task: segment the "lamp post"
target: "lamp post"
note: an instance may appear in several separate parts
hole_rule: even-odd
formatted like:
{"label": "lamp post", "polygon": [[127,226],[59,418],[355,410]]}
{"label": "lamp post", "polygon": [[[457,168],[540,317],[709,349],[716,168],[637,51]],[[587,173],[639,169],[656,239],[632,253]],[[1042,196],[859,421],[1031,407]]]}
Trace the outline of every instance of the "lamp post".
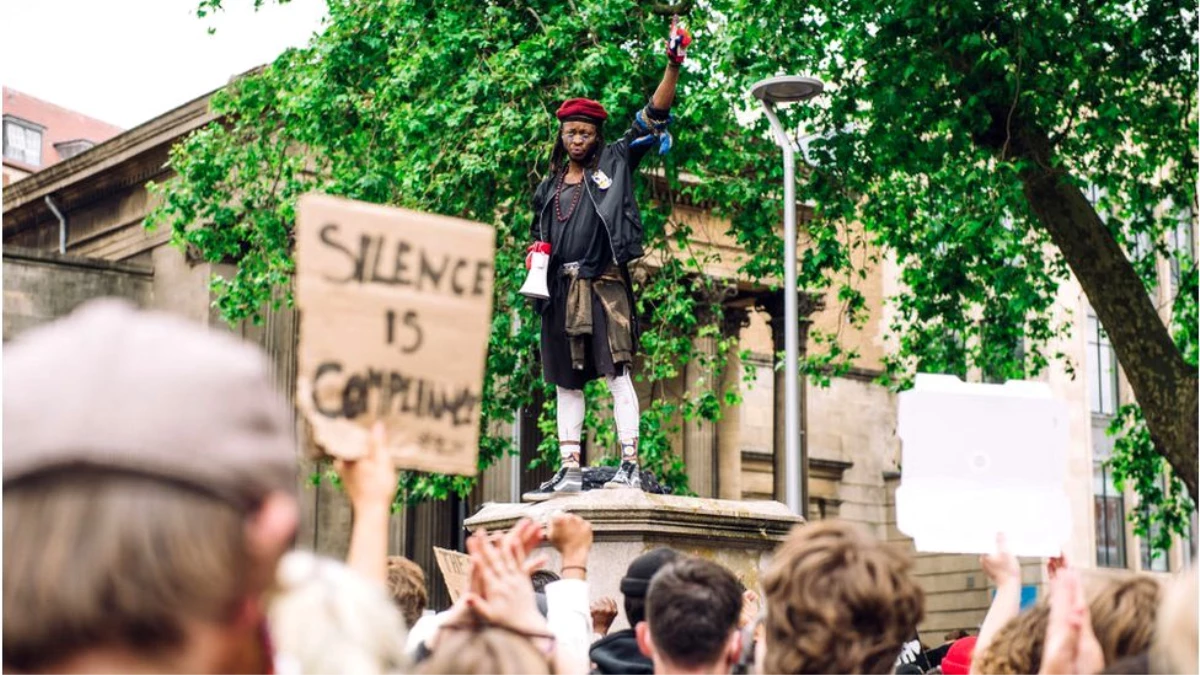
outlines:
{"label": "lamp post", "polygon": [[785,500],[789,510],[798,515],[806,516],[807,492],[807,471],[801,450],[799,420],[798,339],[797,237],[795,207],[795,150],[775,112],[775,105],[809,100],[823,92],[824,85],[820,80],[799,76],[780,76],[763,80],[753,85],[749,93],[761,102],[778,144],[784,152],[784,204],[785,328]]}

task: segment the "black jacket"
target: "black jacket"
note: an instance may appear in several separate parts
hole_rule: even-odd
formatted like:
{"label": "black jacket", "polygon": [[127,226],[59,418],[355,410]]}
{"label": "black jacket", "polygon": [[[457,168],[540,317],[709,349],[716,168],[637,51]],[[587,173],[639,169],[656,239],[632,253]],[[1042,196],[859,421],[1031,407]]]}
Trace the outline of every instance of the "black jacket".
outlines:
{"label": "black jacket", "polygon": [[590,650],[590,658],[597,666],[596,672],[607,675],[621,674],[648,675],[654,673],[654,666],[650,658],[643,655],[638,647],[635,633],[631,628],[612,633],[593,644]]}
{"label": "black jacket", "polygon": [[[623,269],[627,263],[643,256],[643,228],[634,192],[633,175],[645,154],[654,143],[632,149],[629,144],[636,136],[632,127],[616,142],[603,148],[596,169],[585,169],[584,187],[586,192],[580,207],[592,208],[598,214],[609,237],[616,264]],[[530,234],[536,241],[548,241],[555,212],[551,209],[557,177],[552,175],[546,177],[536,189],[533,201],[534,216]],[[594,278],[604,271],[608,264],[594,269],[584,267],[580,269],[580,278]],[[552,272],[565,261],[556,259],[552,246],[550,268]],[[612,183],[606,188],[600,187],[606,177]]]}

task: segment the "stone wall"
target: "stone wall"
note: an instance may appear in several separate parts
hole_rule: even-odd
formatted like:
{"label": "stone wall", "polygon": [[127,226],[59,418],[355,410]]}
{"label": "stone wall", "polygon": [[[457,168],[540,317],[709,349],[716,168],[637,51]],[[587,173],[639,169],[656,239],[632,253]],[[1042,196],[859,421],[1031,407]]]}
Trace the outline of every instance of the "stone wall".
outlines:
{"label": "stone wall", "polygon": [[7,341],[25,330],[67,315],[79,305],[94,298],[110,296],[125,298],[142,307],[148,306],[152,298],[153,273],[150,267],[125,263],[117,263],[6,246],[3,252],[3,340]]}
{"label": "stone wall", "polygon": [[884,387],[861,379],[833,378],[828,387],[808,386],[808,450],[811,464],[819,460],[848,463],[842,475],[837,495],[840,502],[834,515],[865,525],[877,536],[884,537],[886,493],[884,473],[898,468],[899,439],[896,435],[896,397]]}

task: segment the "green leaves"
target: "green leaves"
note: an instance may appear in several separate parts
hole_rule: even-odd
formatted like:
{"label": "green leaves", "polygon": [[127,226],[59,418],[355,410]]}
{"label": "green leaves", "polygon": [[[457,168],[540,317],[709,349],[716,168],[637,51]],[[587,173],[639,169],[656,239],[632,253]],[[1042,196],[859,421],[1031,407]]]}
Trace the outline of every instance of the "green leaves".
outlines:
{"label": "green leaves", "polygon": [[[825,97],[779,110],[785,127],[806,138],[808,166],[798,194],[814,213],[802,226],[799,280],[808,292],[831,291],[851,327],[867,320],[862,272],[893,260],[901,269],[888,326],[899,348],[885,361],[884,383],[902,388],[918,367],[935,372],[978,370],[993,379],[1038,375],[1058,353],[1051,345],[1072,328],[1051,306],[1068,267],[1030,211],[1020,177],[1032,164],[1016,150],[1017,131],[1037,128],[1052,139],[1054,164],[1096,197],[1097,208],[1127,252],[1163,241],[1177,216],[1163,204],[1196,205],[1197,143],[1194,8],[1175,0],[1080,6],[1053,2],[803,0],[781,3],[712,0],[694,5],[686,18],[697,36],[673,111],[676,146],[664,165],[670,203],[685,197],[731,223],[729,234],[744,252],[739,271],[748,279],[781,278],[781,161],[763,118],[745,92],[754,81],[785,72],[811,74],[827,82]],[[164,200],[150,222],[170,226],[177,245],[205,259],[233,264],[234,276],[214,282],[218,306],[229,321],[260,320],[266,305],[289,302],[291,207],[299,193],[313,190],[480,220],[497,227],[496,312],[489,348],[484,431],[531,403],[537,386],[553,401],[536,368],[537,318],[517,292],[530,220],[529,195],[546,170],[557,102],[576,95],[598,98],[613,114],[607,133],[611,141],[646,100],[663,67],[662,40],[669,22],[634,0],[523,0],[457,1],[372,0],[332,3],[324,33],[212,98],[223,122],[200,130],[171,151],[176,178],[157,190]],[[653,274],[638,287],[644,363],[637,374],[653,393],[642,418],[642,458],[673,487],[687,484],[669,441],[684,419],[713,419],[737,398],[709,375],[691,391],[667,391],[688,366],[718,373],[732,345],[720,335],[720,288],[701,272],[715,260],[692,244],[695,233],[663,203],[654,206],[643,184],[640,199]],[[1196,272],[1190,259],[1182,265],[1173,335],[1191,364],[1196,364]],[[812,333],[806,370],[817,384],[850,367],[858,357],[833,335]],[[435,498],[470,486],[460,479],[412,475],[404,480],[409,498]],[[604,451],[615,451],[608,421],[591,414],[587,428]],[[489,436],[481,449],[481,467],[512,449],[507,439]],[[552,401],[543,413],[546,461],[555,462]],[[1152,285],[1154,255],[1139,255],[1136,269]],[[700,337],[716,340],[716,357],[695,347]],[[602,386],[593,393],[593,409],[607,398]],[[202,13],[219,8],[220,0],[203,0]]]}
{"label": "green leaves", "polygon": [[1167,471],[1166,461],[1156,450],[1139,407],[1135,405],[1121,406],[1107,433],[1116,437],[1112,458],[1105,462],[1111,471],[1115,488],[1119,491],[1131,486],[1138,495],[1138,508],[1131,509],[1128,516],[1137,536],[1147,539],[1153,555],[1165,554],[1170,551],[1173,533],[1186,533],[1195,505],[1182,482]]}

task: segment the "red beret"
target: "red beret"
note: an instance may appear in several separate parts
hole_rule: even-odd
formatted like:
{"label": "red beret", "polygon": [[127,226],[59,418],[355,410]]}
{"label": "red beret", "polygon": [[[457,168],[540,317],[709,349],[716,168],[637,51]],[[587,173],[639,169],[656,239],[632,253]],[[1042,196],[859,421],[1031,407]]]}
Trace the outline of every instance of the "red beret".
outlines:
{"label": "red beret", "polygon": [[584,98],[575,98],[564,101],[555,114],[561,122],[573,117],[581,117],[598,122],[604,122],[608,115],[604,108],[599,102]]}

